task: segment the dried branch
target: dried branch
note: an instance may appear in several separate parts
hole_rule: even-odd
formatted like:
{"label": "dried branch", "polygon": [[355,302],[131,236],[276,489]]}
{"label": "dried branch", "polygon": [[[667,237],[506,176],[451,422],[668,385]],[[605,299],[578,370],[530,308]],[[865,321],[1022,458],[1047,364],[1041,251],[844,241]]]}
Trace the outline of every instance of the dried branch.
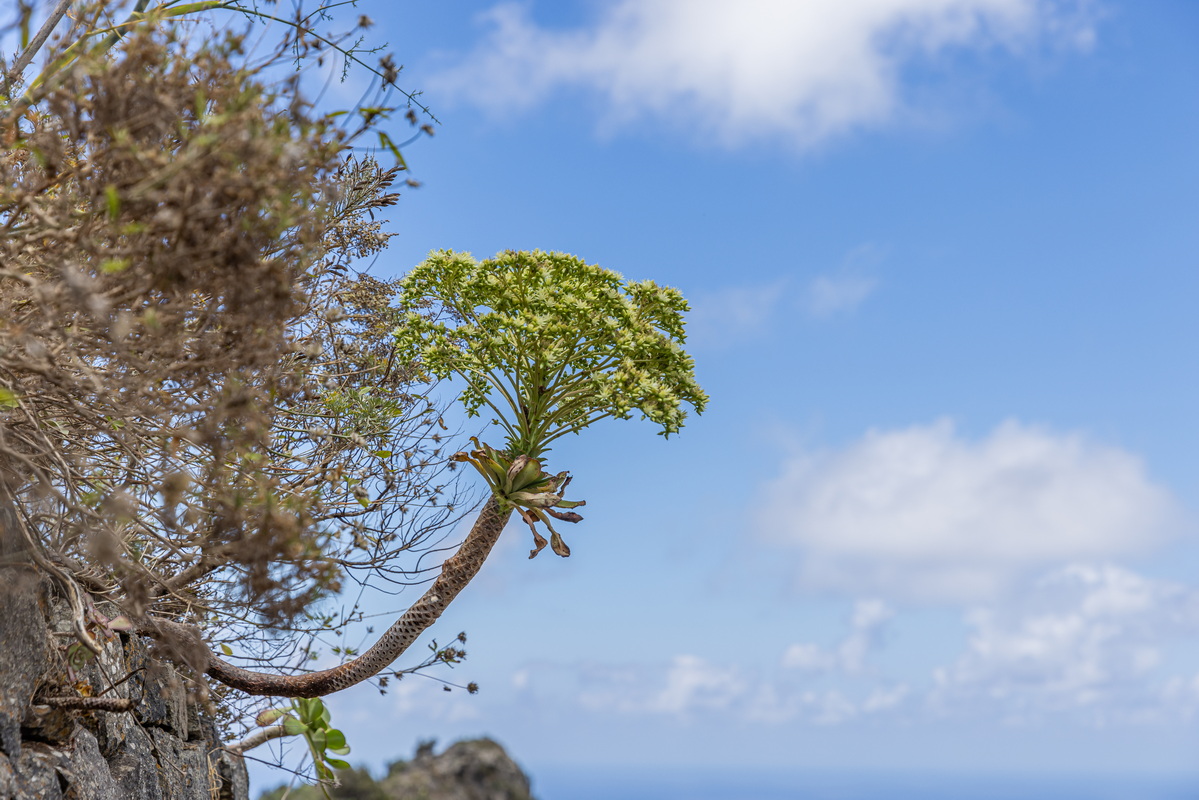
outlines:
{"label": "dried branch", "polygon": [[[236,640],[245,665],[302,674],[317,635],[338,631],[360,613],[327,609],[346,580],[409,583],[425,580],[418,556],[436,546],[461,511],[438,409],[428,397],[432,385],[418,365],[396,359],[391,332],[403,321],[394,306],[395,284],[355,272],[353,262],[377,254],[389,239],[373,215],[394,203],[398,171],[353,155],[336,117],[310,114],[292,83],[268,84],[244,63],[239,36],[194,46],[165,27],[134,31],[111,53],[86,53],[52,85],[35,86],[23,103],[0,107],[0,463],[10,507],[37,569],[58,579],[75,612],[77,638],[87,645],[97,627],[89,595],[102,594],[133,621],[168,618],[200,627],[201,641],[164,637],[159,654],[202,669],[212,642]],[[292,59],[290,47],[281,45],[258,69]]]}

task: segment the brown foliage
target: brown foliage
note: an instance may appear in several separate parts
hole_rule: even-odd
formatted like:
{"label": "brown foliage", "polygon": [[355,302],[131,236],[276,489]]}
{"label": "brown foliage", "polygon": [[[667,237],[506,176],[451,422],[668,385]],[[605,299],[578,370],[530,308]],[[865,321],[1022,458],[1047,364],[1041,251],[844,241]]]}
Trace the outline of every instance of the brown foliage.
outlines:
{"label": "brown foliage", "polygon": [[443,475],[439,420],[418,370],[392,358],[392,284],[349,272],[351,260],[377,253],[387,242],[371,213],[396,201],[389,191],[397,172],[351,156],[343,134],[328,118],[310,117],[292,85],[273,90],[243,66],[238,38],[196,49],[166,33],[142,32],[125,40],[114,56],[84,56],[64,79],[25,103],[0,106],[0,487],[14,502],[32,547],[66,576],[117,603],[135,619],[154,615],[199,622],[209,634],[228,626],[271,626],[282,650],[262,650],[263,658],[303,647],[303,634],[343,620],[303,614],[356,573],[404,576],[392,558],[425,545],[455,512]]}

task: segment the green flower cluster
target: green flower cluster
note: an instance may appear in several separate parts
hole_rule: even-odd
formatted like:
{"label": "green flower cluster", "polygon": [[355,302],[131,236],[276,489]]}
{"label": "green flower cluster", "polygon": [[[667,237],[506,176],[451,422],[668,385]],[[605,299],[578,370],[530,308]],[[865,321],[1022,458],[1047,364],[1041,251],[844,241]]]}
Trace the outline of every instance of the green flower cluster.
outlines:
{"label": "green flower cluster", "polygon": [[395,333],[398,357],[417,363],[436,378],[460,377],[467,384],[461,399],[472,417],[487,406],[506,433],[508,455],[539,457],[553,440],[607,417],[627,419],[637,410],[668,436],[680,429],[686,416],[685,404],[702,413],[708,398],[695,380],[693,359],[680,347],[685,340],[683,315],[689,307],[679,291],[650,282],[625,283],[620,275],[567,254],[538,251],[507,251],[480,263],[466,253],[436,251],[402,281],[400,298],[407,316]]}

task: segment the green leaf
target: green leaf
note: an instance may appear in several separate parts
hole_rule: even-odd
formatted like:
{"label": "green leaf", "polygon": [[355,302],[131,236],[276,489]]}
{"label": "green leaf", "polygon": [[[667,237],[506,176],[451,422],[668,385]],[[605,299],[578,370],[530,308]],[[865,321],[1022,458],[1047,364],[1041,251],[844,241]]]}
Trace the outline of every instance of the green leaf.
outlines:
{"label": "green leaf", "polygon": [[315,698],[298,698],[295,702],[302,721],[307,725],[311,727],[319,716],[320,700]]}
{"label": "green leaf", "polygon": [[174,17],[206,11],[229,6],[228,0],[204,0],[200,2],[196,2],[173,6],[168,7],[164,16],[169,17]]}
{"label": "green leaf", "polygon": [[319,752],[325,749],[327,742],[326,732],[322,729],[317,729],[307,731],[307,736],[314,749]]}
{"label": "green leaf", "polygon": [[226,643],[221,643],[220,648],[223,654],[229,656],[233,655],[233,651]]}
{"label": "green leaf", "polygon": [[378,134],[380,144],[390,151],[395,159],[401,170],[408,170],[407,165],[399,149],[388,135],[384,131],[379,131]]}
{"label": "green leaf", "polygon": [[351,768],[351,765],[347,762],[343,760],[332,758],[326,758],[326,763],[330,766],[339,770],[346,770]]}
{"label": "green leaf", "polygon": [[102,261],[101,266],[101,272],[105,274],[113,274],[121,272],[128,268],[131,263],[129,259],[123,258],[107,258]]}
{"label": "green leaf", "polygon": [[326,733],[328,749],[337,752],[346,747],[346,740],[343,732],[337,729],[328,729]]}
{"label": "green leaf", "polygon": [[10,409],[15,408],[19,405],[18,396],[10,390],[0,387],[0,409]]}
{"label": "green leaf", "polygon": [[121,206],[121,202],[119,194],[117,190],[113,185],[110,184],[105,187],[105,192],[107,211],[110,220],[115,220],[119,217]]}
{"label": "green leaf", "polygon": [[287,716],[283,721],[285,733],[292,736],[303,734],[309,730],[307,726],[293,717]]}
{"label": "green leaf", "polygon": [[22,8],[22,12],[20,26],[20,49],[23,50],[28,47],[30,38],[32,14],[33,6],[27,6]]}

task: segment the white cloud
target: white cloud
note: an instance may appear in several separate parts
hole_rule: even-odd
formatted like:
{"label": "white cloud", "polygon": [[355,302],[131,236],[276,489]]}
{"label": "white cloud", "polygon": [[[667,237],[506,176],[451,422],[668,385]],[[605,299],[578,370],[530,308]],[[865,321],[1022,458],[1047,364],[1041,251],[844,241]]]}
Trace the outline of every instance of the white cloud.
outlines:
{"label": "white cloud", "polygon": [[783,653],[782,666],[807,672],[839,672],[854,674],[863,671],[867,657],[878,647],[885,625],[894,615],[893,610],[880,600],[858,600],[855,606],[850,625],[850,632],[835,650],[829,651],[810,643],[791,644]]}
{"label": "white cloud", "polygon": [[897,708],[911,693],[910,687],[906,683],[893,686],[875,688],[861,705],[862,711],[866,713],[877,713]]}
{"label": "white cloud", "polygon": [[817,319],[824,319],[839,313],[851,311],[863,302],[878,286],[878,280],[866,274],[883,260],[884,254],[882,249],[872,243],[864,243],[855,247],[847,253],[838,267],[830,273],[818,276],[808,285],[804,298],[807,314]]}
{"label": "white cloud", "polygon": [[737,707],[740,716],[747,721],[772,724],[785,724],[799,721],[822,726],[840,725],[863,717],[893,713],[900,709],[911,694],[911,689],[907,684],[877,685],[867,691],[835,688],[812,689],[794,686],[788,683],[764,681],[760,683]]}
{"label": "white cloud", "polygon": [[737,667],[715,665],[697,656],[684,654],[675,656],[664,674],[645,668],[606,668],[593,666],[588,669],[588,688],[580,694],[579,701],[584,707],[594,710],[618,711],[622,713],[648,713],[684,716],[703,711],[726,711],[748,691],[748,682]]}
{"label": "white cloud", "polygon": [[1192,676],[1176,676],[1167,681],[1163,687],[1161,694],[1161,701],[1188,722],[1199,715],[1199,673]]}
{"label": "white cloud", "polygon": [[686,653],[660,663],[539,665],[534,683],[519,679],[521,708],[579,708],[595,714],[717,721],[722,724],[833,726],[871,719],[909,726],[951,718],[1031,726],[1053,720],[1096,726],[1165,725],[1199,719],[1199,677],[1185,651],[1199,632],[1199,587],[1144,576],[1114,564],[1074,562],[1021,582],[1020,592],[965,612],[966,630],[959,655],[923,672],[922,680],[912,676],[911,650],[927,643],[910,625],[895,632],[893,642],[907,676],[902,679],[872,659],[896,614],[890,605],[874,598],[855,602],[844,637],[829,648],[802,642],[785,648],[773,665],[756,650],[714,661]]}
{"label": "white cloud", "polygon": [[377,702],[375,706],[390,706],[392,713],[401,718],[420,717],[431,720],[449,722],[457,722],[480,718],[480,713],[476,699],[464,692],[446,693],[434,680],[422,680],[417,676],[410,676],[404,680],[391,682],[386,696]]}
{"label": "white cloud", "polygon": [[1044,41],[1058,46],[1087,48],[1095,36],[1085,0],[747,0],[622,0],[604,6],[591,29],[549,30],[531,20],[525,5],[507,3],[495,6],[482,17],[491,32],[476,50],[429,82],[428,89],[506,114],[541,103],[556,88],[583,87],[605,98],[609,117],[626,122],[646,117],[668,120],[729,144],[775,135],[803,148],[848,131],[885,122],[907,111],[901,76],[909,63],[929,62],[954,49],[985,49],[1000,46],[1017,51]]}
{"label": "white cloud", "polygon": [[834,725],[846,722],[856,716],[858,712],[858,707],[835,688],[821,692],[808,692],[802,696],[803,704],[808,708],[813,723],[820,725]]}
{"label": "white cloud", "polygon": [[797,643],[789,646],[784,652],[782,659],[782,666],[807,672],[826,672],[838,668],[838,660],[835,654],[824,649],[817,645],[809,643]]}
{"label": "white cloud", "polygon": [[687,319],[689,338],[693,344],[710,345],[729,344],[752,338],[765,333],[784,293],[787,283],[785,278],[766,284],[724,288],[718,291],[698,295],[692,301],[692,310]]}
{"label": "white cloud", "polygon": [[765,283],[725,287],[693,296],[687,321],[689,338],[693,344],[707,347],[736,344],[768,334],[781,309],[790,314],[797,307],[813,319],[821,320],[853,310],[871,295],[880,282],[868,274],[884,259],[882,248],[870,243],[853,246],[829,272],[817,276],[797,291],[790,278],[784,277]]}
{"label": "white cloud", "polygon": [[684,714],[699,710],[725,710],[746,691],[746,684],[735,667],[718,667],[696,656],[682,655],[676,657],[667,675],[665,687],[649,701],[647,710],[671,714]]}
{"label": "white cloud", "polygon": [[1076,434],[1060,434],[1009,420],[979,442],[959,437],[950,421],[891,431],[872,431],[842,452],[797,455],[785,463],[780,476],[765,487],[758,514],[760,535],[779,544],[798,547],[802,555],[801,581],[807,587],[964,602],[989,597],[1027,570],[1076,559],[1106,559],[1150,548],[1173,529],[1178,514],[1170,494],[1150,481],[1139,457],[1117,448],[1102,445]]}
{"label": "white cloud", "polygon": [[890,712],[900,706],[911,692],[907,685],[872,684],[852,690],[835,687],[814,688],[807,682],[796,683],[788,678],[779,680],[735,664],[716,664],[695,655],[677,655],[668,665],[610,668],[593,665],[586,669],[585,688],[578,696],[579,705],[591,711],[635,715],[653,715],[687,718],[708,714],[727,719],[781,725],[799,720],[818,725],[840,724],[862,716]]}
{"label": "white cloud", "polygon": [[857,275],[827,275],[818,277],[812,281],[808,293],[808,310],[811,315],[818,318],[826,318],[837,313],[851,310],[860,304],[874,291],[878,283],[876,279]]}
{"label": "white cloud", "polygon": [[1170,698],[1188,701],[1185,680],[1175,677],[1158,690],[1151,689],[1149,677],[1162,661],[1161,647],[1170,635],[1192,636],[1199,628],[1199,591],[1177,584],[1147,578],[1113,565],[1072,564],[1054,571],[1031,587],[1016,608],[975,610],[966,617],[973,630],[965,653],[952,665],[935,671],[934,705],[960,709],[984,704],[997,708],[1008,721],[1028,722],[1052,712],[1082,712],[1094,722],[1141,721],[1170,712]]}
{"label": "white cloud", "polygon": [[[855,602],[846,637],[831,651],[813,645],[795,644],[785,649],[779,662],[784,670],[776,676],[763,672],[761,664],[714,663],[696,655],[677,655],[666,665],[611,666],[589,665],[578,673],[584,687],[577,697],[581,706],[592,711],[638,715],[658,715],[686,718],[705,713],[754,723],[783,724],[799,720],[818,725],[839,724],[866,715],[881,714],[898,708],[911,693],[908,685],[879,682],[865,670],[868,658],[877,648],[885,628],[895,613],[888,605],[872,598]],[[813,671],[844,679],[855,686],[814,686],[822,678]]]}

